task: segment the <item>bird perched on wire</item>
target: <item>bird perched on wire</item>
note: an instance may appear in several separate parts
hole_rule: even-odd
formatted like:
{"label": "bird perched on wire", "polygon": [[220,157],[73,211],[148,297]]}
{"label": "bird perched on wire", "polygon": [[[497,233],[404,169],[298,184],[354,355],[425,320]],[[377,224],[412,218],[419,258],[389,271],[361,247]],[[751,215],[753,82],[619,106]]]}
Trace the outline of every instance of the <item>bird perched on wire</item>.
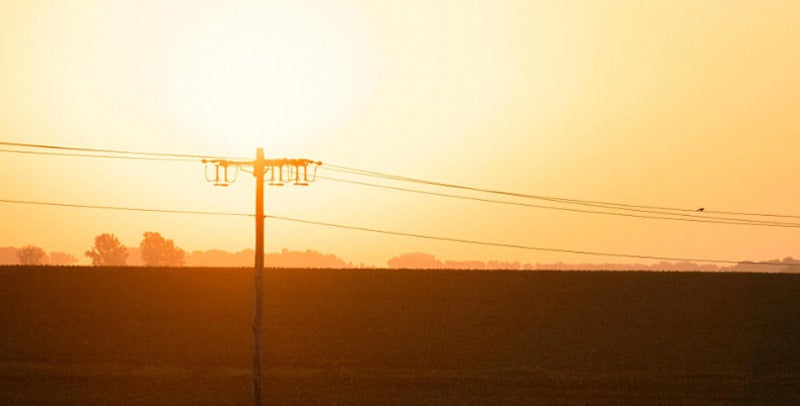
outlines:
{"label": "bird perched on wire", "polygon": [[698,212],[703,212],[705,210],[704,207],[702,207],[696,210]]}

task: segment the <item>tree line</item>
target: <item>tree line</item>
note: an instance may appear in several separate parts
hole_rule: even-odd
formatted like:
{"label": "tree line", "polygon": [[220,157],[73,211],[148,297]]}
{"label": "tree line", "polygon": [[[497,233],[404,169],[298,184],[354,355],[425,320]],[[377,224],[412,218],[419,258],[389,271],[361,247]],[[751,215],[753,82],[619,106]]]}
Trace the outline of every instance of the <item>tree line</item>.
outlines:
{"label": "tree line", "polygon": [[[145,266],[184,266],[185,251],[176,246],[173,240],[164,238],[159,232],[145,232],[139,246],[141,258]],[[83,254],[90,258],[93,266],[125,266],[128,256],[128,250],[114,234],[104,233],[95,237],[94,245]],[[40,247],[30,245],[18,249],[16,253],[20,265],[42,265],[47,253]]]}

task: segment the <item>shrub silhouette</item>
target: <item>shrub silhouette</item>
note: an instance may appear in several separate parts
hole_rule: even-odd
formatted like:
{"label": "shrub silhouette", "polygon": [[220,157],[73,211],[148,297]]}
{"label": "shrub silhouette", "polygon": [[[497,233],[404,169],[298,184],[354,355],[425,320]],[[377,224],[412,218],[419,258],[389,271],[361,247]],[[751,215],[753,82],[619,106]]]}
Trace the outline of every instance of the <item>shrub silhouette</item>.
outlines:
{"label": "shrub silhouette", "polygon": [[92,258],[92,266],[124,266],[128,255],[127,250],[120,242],[116,236],[112,234],[105,233],[95,237],[95,244],[91,250],[84,252],[86,256]]}

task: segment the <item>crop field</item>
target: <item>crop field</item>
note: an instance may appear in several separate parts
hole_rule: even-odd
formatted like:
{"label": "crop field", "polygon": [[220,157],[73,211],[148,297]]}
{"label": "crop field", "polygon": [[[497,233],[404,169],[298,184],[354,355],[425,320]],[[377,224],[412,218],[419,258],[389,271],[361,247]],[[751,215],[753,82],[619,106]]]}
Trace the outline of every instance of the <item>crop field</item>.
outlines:
{"label": "crop field", "polygon": [[[800,404],[800,274],[759,274],[620,272],[507,272],[388,270],[280,270],[265,271],[265,404],[743,404]],[[247,404],[251,401],[252,271],[245,269],[197,269],[0,267],[0,404],[164,404]]]}

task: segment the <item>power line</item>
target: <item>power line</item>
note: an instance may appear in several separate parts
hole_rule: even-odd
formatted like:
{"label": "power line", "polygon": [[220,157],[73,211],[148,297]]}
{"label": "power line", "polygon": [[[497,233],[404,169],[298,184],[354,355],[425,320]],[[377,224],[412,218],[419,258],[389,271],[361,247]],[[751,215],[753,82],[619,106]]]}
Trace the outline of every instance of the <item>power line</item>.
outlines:
{"label": "power line", "polygon": [[[661,206],[636,205],[632,204],[574,199],[542,195],[537,195],[489,189],[454,184],[402,176],[326,163],[325,170],[371,177],[429,185],[434,186],[466,190],[484,193],[497,194],[508,196],[550,201],[571,204],[591,206],[622,210],[641,209],[663,210],[694,213],[698,210]],[[712,210],[703,210],[707,213],[729,215],[735,215],[769,217],[794,218],[800,219],[800,215],[795,215],[751,212]]]}
{"label": "power line", "polygon": [[[299,223],[351,230],[440,241],[453,242],[476,245],[509,248],[537,251],[565,253],[594,256],[656,260],[675,261],[684,261],[706,263],[742,264],[786,267],[791,264],[768,262],[740,261],[725,259],[692,258],[618,253],[533,246],[519,244],[492,242],[404,232],[316,221],[273,215],[266,215],[267,218]],[[178,214],[207,215],[235,216],[244,217],[254,217],[253,214],[230,212],[206,211],[175,210],[112,206],[76,204],[22,200],[0,199],[0,203],[7,203],[79,208],[147,212]]]}
{"label": "power line", "polygon": [[414,189],[391,186],[358,181],[341,179],[318,175],[317,178],[338,182],[392,190],[459,199],[534,208],[565,211],[592,214],[607,215],[648,219],[682,221],[689,222],[750,226],[800,228],[800,223],[768,222],[754,220],[717,217],[711,216],[707,217],[684,214],[644,211],[642,212],[661,214],[669,216],[674,216],[697,217],[691,218],[654,216],[590,210],[562,207],[540,205],[525,203],[450,194]]}
{"label": "power line", "polygon": [[103,153],[109,154],[132,155],[156,157],[183,158],[187,158],[206,159],[210,158],[219,159],[241,159],[239,158],[229,158],[212,155],[184,154],[175,153],[153,152],[134,151],[128,150],[91,148],[62,146],[58,145],[24,143],[8,142],[0,141],[0,145],[15,147],[34,148],[57,150],[82,152]]}
{"label": "power line", "polygon": [[[637,205],[622,203],[575,199],[487,189],[414,178],[332,164],[326,164],[325,169],[333,171],[400,181],[486,193],[542,200],[561,203],[620,210],[642,212],[656,214],[704,218],[708,217],[689,214],[654,212],[650,210],[664,210],[687,213],[693,213],[697,210],[662,206]],[[137,159],[132,157],[124,157],[124,155],[134,155],[150,157],[173,158],[215,159],[242,160],[247,158],[222,157],[211,155],[185,154],[92,148],[62,146],[56,145],[8,142],[0,141],[0,145],[29,148],[37,148],[69,151],[111,154],[119,154],[118,159]],[[735,211],[705,210],[704,213],[728,215],[788,218],[800,219],[800,215],[777,214]],[[763,225],[767,223],[794,227],[800,225],[796,223],[764,222],[756,220],[725,218],[716,217],[711,219],[744,222],[751,222],[758,225]],[[77,156],[101,158],[116,158],[111,155],[94,155],[64,154],[64,156]],[[0,150],[0,152],[35,153],[31,151],[7,150]],[[56,155],[55,153],[45,154],[40,152],[41,155]]]}
{"label": "power line", "polygon": [[630,258],[641,259],[675,261],[683,261],[709,263],[745,264],[779,266],[790,266],[786,264],[767,262],[761,263],[746,261],[739,261],[723,259],[690,258],[628,254],[554,248],[541,247],[507,243],[492,242],[446,237],[434,236],[422,234],[401,232],[371,228],[345,225],[270,215],[266,217],[287,221],[345,229],[417,238],[442,241],[455,242],[476,245],[512,248],[527,250],[554,252],[596,256]]}
{"label": "power line", "polygon": [[[800,223],[767,222],[755,220],[730,218],[677,213],[668,213],[653,211],[631,209],[634,211],[647,213],[698,218],[699,220],[684,219],[669,217],[649,216],[568,208],[538,205],[473,197],[448,194],[374,184],[363,182],[319,176],[319,178],[333,181],[401,191],[446,197],[500,204],[504,204],[536,208],[605,215],[662,220],[672,220],[692,222],[722,224],[782,227],[796,228],[800,227]],[[141,156],[106,155],[80,153],[35,151],[0,149],[0,152],[53,156],[77,157],[134,160],[181,162],[196,162],[195,158],[176,158]],[[601,205],[589,205],[606,208],[615,208]],[[712,221],[714,220],[727,220],[725,221]]]}
{"label": "power line", "polygon": [[22,200],[0,199],[0,203],[25,204],[32,205],[49,206],[93,209],[112,210],[159,213],[180,214],[203,215],[234,216],[255,217],[251,214],[231,212],[207,211],[179,210],[163,209],[141,208],[117,206],[92,205],[64,203],[48,202]]}
{"label": "power line", "polygon": [[11,150],[13,149],[0,149],[0,152],[5,153],[14,153],[34,155],[57,156],[70,157],[93,158],[118,159],[131,160],[156,161],[183,162],[189,162],[196,163],[198,159],[190,158],[179,158],[136,156],[112,155],[104,154],[70,153],[49,152],[43,151]]}

